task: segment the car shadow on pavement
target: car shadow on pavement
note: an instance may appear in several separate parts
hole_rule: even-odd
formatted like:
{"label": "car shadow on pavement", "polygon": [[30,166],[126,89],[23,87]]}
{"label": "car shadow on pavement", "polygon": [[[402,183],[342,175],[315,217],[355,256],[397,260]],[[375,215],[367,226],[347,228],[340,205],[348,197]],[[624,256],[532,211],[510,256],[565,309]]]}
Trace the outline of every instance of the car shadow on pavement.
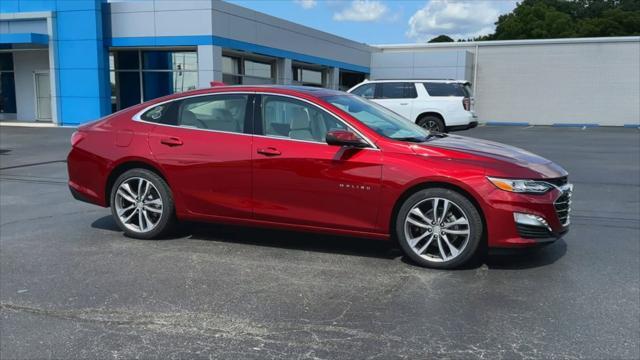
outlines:
{"label": "car shadow on pavement", "polygon": [[[388,241],[382,241],[350,237],[307,233],[292,231],[255,228],[229,225],[187,222],[181,222],[173,235],[159,240],[160,241],[168,241],[188,239],[253,245],[264,247],[270,247],[286,249],[327,253],[386,259],[395,259],[403,256],[401,250]],[[94,228],[122,233],[111,216],[105,216],[95,221],[90,225]]]}
{"label": "car shadow on pavement", "polygon": [[[255,245],[256,246],[347,255],[363,257],[371,257],[392,260],[400,258],[403,263],[418,267],[410,259],[403,255],[401,249],[392,241],[383,241],[351,237],[257,228],[228,225],[190,222],[182,222],[172,236],[161,239],[158,241],[172,241],[186,239]],[[553,244],[541,248],[504,251],[498,253],[492,252],[469,263],[457,270],[470,270],[478,268],[486,264],[489,269],[519,270],[546,266],[558,261],[566,252],[566,242],[561,239]],[[96,220],[90,225],[94,228],[122,233],[110,214]]]}
{"label": "car shadow on pavement", "polygon": [[490,251],[486,257],[485,262],[490,269],[497,269],[514,270],[534,268],[546,266],[554,263],[564,256],[567,251],[567,243],[561,238],[555,242],[546,246],[537,248],[519,249],[499,251]]}

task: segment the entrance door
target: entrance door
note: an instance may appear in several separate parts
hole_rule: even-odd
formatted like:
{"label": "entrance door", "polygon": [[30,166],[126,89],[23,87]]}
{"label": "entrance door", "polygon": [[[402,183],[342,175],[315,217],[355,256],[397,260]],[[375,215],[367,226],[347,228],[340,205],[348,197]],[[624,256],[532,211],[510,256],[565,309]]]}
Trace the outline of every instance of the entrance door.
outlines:
{"label": "entrance door", "polygon": [[52,121],[51,106],[51,99],[50,78],[49,72],[34,72],[35,80],[36,108],[36,116],[38,121]]}

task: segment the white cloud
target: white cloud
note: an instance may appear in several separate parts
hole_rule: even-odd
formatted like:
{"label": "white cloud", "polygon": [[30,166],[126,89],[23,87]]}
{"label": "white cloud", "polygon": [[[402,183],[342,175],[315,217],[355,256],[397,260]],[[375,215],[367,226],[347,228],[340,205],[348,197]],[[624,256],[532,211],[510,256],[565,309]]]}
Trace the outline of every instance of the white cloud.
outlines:
{"label": "white cloud", "polygon": [[383,15],[387,14],[389,9],[386,5],[379,1],[373,0],[353,0],[349,6],[333,14],[333,19],[337,21],[349,21],[362,22],[375,21],[381,19]]}
{"label": "white cloud", "polygon": [[316,6],[317,5],[317,1],[315,0],[295,0],[295,2],[305,9],[310,9]]}
{"label": "white cloud", "polygon": [[436,36],[444,34],[456,39],[465,39],[493,33],[499,15],[510,12],[516,5],[516,1],[512,0],[500,1],[474,1],[432,0],[415,13],[409,20],[409,28],[406,35],[417,41],[427,41]]}

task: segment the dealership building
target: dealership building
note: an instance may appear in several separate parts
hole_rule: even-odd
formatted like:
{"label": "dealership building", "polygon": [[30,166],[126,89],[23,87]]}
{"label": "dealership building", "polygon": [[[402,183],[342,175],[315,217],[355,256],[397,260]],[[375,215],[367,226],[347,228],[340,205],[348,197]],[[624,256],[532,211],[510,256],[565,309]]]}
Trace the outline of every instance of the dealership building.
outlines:
{"label": "dealership building", "polygon": [[73,126],[93,120],[123,108],[164,95],[208,86],[212,80],[230,84],[295,84],[326,87],[345,90],[365,79],[461,79],[473,83],[477,114],[481,122],[522,125],[596,126],[609,125],[636,127],[640,124],[640,37],[536,40],[426,44],[367,45],[228,3],[215,0],[190,1],[0,0],[0,121],[50,122],[62,126]]}

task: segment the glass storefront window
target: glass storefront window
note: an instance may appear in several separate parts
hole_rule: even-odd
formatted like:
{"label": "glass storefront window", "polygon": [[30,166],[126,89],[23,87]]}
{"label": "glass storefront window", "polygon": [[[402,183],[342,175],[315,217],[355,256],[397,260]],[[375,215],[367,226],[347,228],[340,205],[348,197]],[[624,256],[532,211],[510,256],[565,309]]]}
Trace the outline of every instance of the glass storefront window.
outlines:
{"label": "glass storefront window", "polygon": [[169,94],[196,89],[198,84],[197,61],[197,53],[193,51],[141,50],[119,50],[110,53],[110,76],[112,92],[112,110],[116,111],[145,101]]}
{"label": "glass storefront window", "polygon": [[14,75],[13,72],[8,72],[2,71],[0,74],[0,113],[16,113],[16,100]]}
{"label": "glass storefront window", "polygon": [[138,51],[125,50],[127,51],[120,51],[116,52],[116,57],[114,63],[114,68],[117,70],[139,70],[140,66],[139,61],[139,56]]}
{"label": "glass storefront window", "polygon": [[321,70],[317,70],[304,68],[300,67],[293,67],[293,79],[295,83],[303,85],[319,86],[323,86],[323,74]]}
{"label": "glass storefront window", "polygon": [[197,70],[197,55],[195,52],[181,51],[142,51],[143,66],[143,70],[154,70],[193,71]]}
{"label": "glass storefront window", "polygon": [[239,62],[237,58],[235,58],[227,56],[223,56],[222,61],[223,59],[222,65],[224,75],[225,74],[240,74],[239,66]]}
{"label": "glass storefront window", "polygon": [[0,71],[13,71],[13,57],[12,53],[0,53]]}
{"label": "glass storefront window", "polygon": [[13,114],[16,113],[16,105],[15,80],[13,70],[13,53],[0,53],[0,113],[9,113]]}
{"label": "glass storefront window", "polygon": [[267,61],[246,58],[241,55],[224,55],[222,58],[223,80],[224,83],[230,85],[238,85],[242,84],[247,85],[272,84],[275,82],[274,75],[274,64]]}
{"label": "glass storefront window", "polygon": [[244,62],[244,75],[256,77],[267,78],[272,78],[272,64],[259,62],[245,59]]}

